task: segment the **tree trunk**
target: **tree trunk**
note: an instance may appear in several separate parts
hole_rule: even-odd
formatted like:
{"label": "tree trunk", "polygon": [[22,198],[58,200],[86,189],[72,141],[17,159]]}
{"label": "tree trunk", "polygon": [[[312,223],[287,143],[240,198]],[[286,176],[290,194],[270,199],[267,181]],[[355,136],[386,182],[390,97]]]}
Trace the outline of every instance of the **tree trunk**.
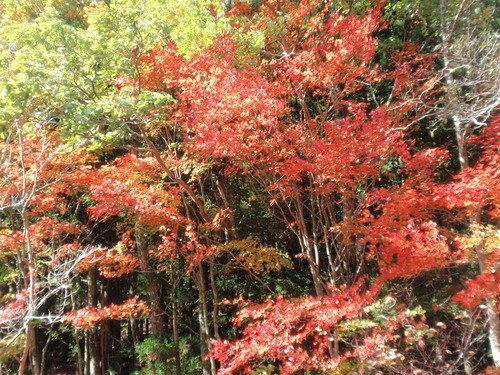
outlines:
{"label": "tree trunk", "polygon": [[146,288],[150,302],[151,310],[150,323],[151,321],[151,328],[150,335],[166,336],[165,311],[161,298],[161,285],[151,272],[152,268],[149,258],[147,247],[145,241],[140,225],[136,224],[135,229],[136,246],[141,269],[145,276],[146,284]]}
{"label": "tree trunk", "polygon": [[175,358],[176,374],[181,375],[181,368],[180,345],[179,320],[179,309],[177,295],[176,291],[177,289],[177,280],[175,275],[172,266],[170,276],[171,276],[172,294],[172,327],[174,340],[175,350],[174,354]]}
{"label": "tree trunk", "polygon": [[[88,330],[87,337],[87,348],[86,348],[88,355],[88,375],[101,375],[100,347],[99,342],[99,333],[97,328],[95,327]],[[97,297],[98,293],[97,286],[97,279],[98,273],[96,269],[91,269],[88,274],[88,307],[97,307],[98,298]]]}
{"label": "tree trunk", "polygon": [[55,325],[51,324],[49,330],[48,336],[46,342],[42,351],[40,366],[40,372],[42,375],[45,374],[46,354],[50,344],[52,336],[51,336],[54,326]]}
{"label": "tree trunk", "polygon": [[469,166],[469,162],[467,152],[466,145],[466,141],[464,132],[462,129],[461,119],[457,116],[453,116],[452,119],[457,143],[459,163],[460,163],[460,168],[462,171]]}
{"label": "tree trunk", "polygon": [[[78,334],[78,329],[74,326],[73,331],[74,337],[77,350],[77,374],[80,375],[85,375],[84,364],[82,352],[80,344],[80,340]],[[73,311],[77,309],[76,302],[76,300],[73,292],[71,290],[70,295],[72,305],[72,309]]]}
{"label": "tree trunk", "polygon": [[215,276],[215,268],[213,260],[211,260],[213,259],[209,260],[209,266],[210,280],[213,296],[213,319],[214,331],[214,335],[217,340],[220,340],[221,338],[219,331],[218,316],[218,293]]}
{"label": "tree trunk", "polygon": [[[26,370],[27,361],[29,356],[29,344],[28,344],[31,340],[31,331],[28,326],[26,329],[26,343],[25,347],[23,351],[23,354],[20,361],[20,365],[18,373],[20,375],[24,375]],[[29,326],[32,323],[28,323]]]}
{"label": "tree trunk", "polygon": [[208,316],[208,304],[203,265],[200,263],[195,272],[197,273],[195,280],[198,286],[199,298],[199,315],[200,333],[202,344],[202,359],[207,355],[210,356],[209,360],[203,362],[203,375],[216,375],[217,372],[214,358],[212,356],[212,346],[210,340],[210,328]]}
{"label": "tree trunk", "polygon": [[[36,285],[37,283],[35,253],[31,241],[31,235],[29,227],[29,222],[27,212],[28,199],[23,203],[21,210],[23,225],[23,245],[25,249],[28,262],[28,276],[25,280],[29,292],[28,297],[28,310],[26,315],[27,319],[26,332],[26,348],[24,352],[19,373],[24,374],[26,367],[27,358],[29,357],[31,364],[31,373],[34,375],[39,375],[40,369],[40,361],[36,339],[36,328],[33,326],[32,317],[35,313],[36,297]],[[23,174],[25,173],[25,169],[23,166]],[[23,190],[27,190],[25,185]],[[24,180],[26,177],[24,174]]]}
{"label": "tree trunk", "polygon": [[312,278],[314,284],[316,296],[320,297],[326,295],[326,291],[327,289],[322,279],[318,264],[315,259],[312,247],[312,242],[307,237],[307,233],[303,233],[300,230],[298,237],[302,252],[305,256],[309,264]]}
{"label": "tree trunk", "polygon": [[[140,342],[142,342],[141,332],[139,327],[138,320],[131,316],[129,319],[129,334],[132,340],[133,345],[134,349],[133,353],[134,355],[134,370],[139,369],[139,363],[135,349]],[[134,296],[134,292],[133,285],[137,284],[136,277],[132,276],[132,278],[129,285],[128,298],[132,298]]]}
{"label": "tree trunk", "polygon": [[40,373],[40,354],[38,350],[37,341],[37,331],[35,327],[34,327],[32,323],[29,323],[29,328],[32,332],[30,339],[29,345],[30,347],[30,353],[32,372],[33,375],[39,375]]}
{"label": "tree trunk", "polygon": [[[495,367],[500,367],[500,321],[496,306],[491,298],[486,298],[485,301],[487,317],[488,327],[488,334],[493,360]],[[487,267],[485,261],[486,255],[480,248],[477,253],[478,255],[478,261],[481,273],[482,274],[486,271]]]}
{"label": "tree trunk", "polygon": [[77,375],[83,375],[85,374],[83,358],[82,350],[80,344],[80,340],[78,336],[78,329],[75,327],[73,330],[74,337],[75,339],[75,343],[77,350]]}

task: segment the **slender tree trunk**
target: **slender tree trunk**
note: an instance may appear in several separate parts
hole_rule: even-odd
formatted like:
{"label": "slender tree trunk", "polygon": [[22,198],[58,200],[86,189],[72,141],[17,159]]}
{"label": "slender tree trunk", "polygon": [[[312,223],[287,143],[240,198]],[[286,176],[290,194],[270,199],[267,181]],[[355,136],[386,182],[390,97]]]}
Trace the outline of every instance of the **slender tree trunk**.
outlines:
{"label": "slender tree trunk", "polygon": [[[139,364],[137,356],[135,349],[140,342],[142,341],[140,332],[140,328],[138,322],[138,320],[131,316],[129,319],[129,334],[132,340],[133,345],[134,349],[133,353],[134,355],[134,370],[139,369]],[[136,279],[133,275],[129,285],[128,298],[132,298],[134,294],[134,290],[132,286],[136,284]]]}
{"label": "slender tree trunk", "polygon": [[326,291],[325,284],[322,279],[320,270],[319,255],[317,252],[317,247],[315,247],[313,242],[309,237],[307,222],[305,218],[303,205],[300,196],[293,199],[293,208],[289,208],[291,209],[295,208],[294,218],[296,219],[297,229],[295,232],[298,238],[302,252],[305,255],[310,267],[312,278],[317,296],[324,296]]}
{"label": "slender tree trunk", "polygon": [[43,375],[45,374],[46,354],[52,337],[51,334],[53,330],[53,324],[51,324],[49,330],[48,337],[45,344],[43,349],[42,352],[40,366],[40,373]]}
{"label": "slender tree trunk", "polygon": [[151,323],[151,328],[150,335],[166,336],[165,311],[161,299],[161,285],[159,281],[155,279],[154,275],[151,273],[152,269],[146,244],[140,226],[138,223],[135,227],[136,246],[142,273],[144,273],[146,281],[146,288],[150,302],[151,308],[151,315],[150,319]]}
{"label": "slender tree trunk", "polygon": [[[82,352],[80,344],[80,341],[78,333],[78,329],[75,327],[73,330],[74,337],[77,350],[77,374],[80,375],[85,375],[84,365]],[[70,292],[70,296],[72,305],[72,309],[73,311],[77,309],[76,300],[74,294],[71,290]]]}
{"label": "slender tree trunk", "polygon": [[32,332],[30,336],[29,347],[30,345],[30,353],[32,372],[33,375],[39,375],[40,373],[40,357],[37,344],[37,331],[36,329],[30,321],[29,328]]}
{"label": "slender tree trunk", "polygon": [[217,340],[220,340],[221,338],[219,331],[218,316],[218,293],[215,276],[215,267],[213,261],[214,260],[209,260],[209,264],[210,280],[213,296],[213,319],[214,331],[214,335]]}
{"label": "slender tree trunk", "polygon": [[[31,340],[31,328],[30,330],[28,326],[26,329],[26,344],[21,358],[20,365],[18,373],[20,375],[24,375],[26,370],[27,361],[29,356],[29,346],[28,344]],[[28,323],[29,326],[32,323]]]}
{"label": "slender tree trunk", "polygon": [[[134,348],[135,349],[140,342],[141,343],[138,323],[136,319],[130,316],[129,320],[129,324],[130,334]],[[134,349],[134,369],[138,369],[139,367],[139,363]]]}
{"label": "slender tree trunk", "polygon": [[109,341],[108,341],[110,334],[110,320],[101,321],[100,328],[98,331],[100,345],[101,371],[101,375],[105,375],[105,369],[107,369],[109,365],[108,361],[109,355]]}
{"label": "slender tree trunk", "polygon": [[[92,327],[94,328],[89,329],[87,336],[88,367],[89,375],[101,375],[100,346],[99,333],[97,327]],[[88,307],[97,307],[98,298],[97,297],[97,279],[98,273],[96,269],[91,269],[88,274]]]}
{"label": "slender tree trunk", "polygon": [[[493,360],[495,367],[500,367],[500,319],[497,310],[496,306],[491,298],[486,298],[485,301],[488,325],[488,334]],[[479,249],[477,253],[478,255],[478,261],[481,273],[483,274],[487,268],[485,260],[486,255],[482,249]]]}
{"label": "slender tree trunk", "polygon": [[89,375],[90,373],[90,347],[89,343],[90,339],[90,333],[87,329],[85,332],[84,341],[84,358],[83,362],[85,366],[84,369],[84,375]]}
{"label": "slender tree trunk", "polygon": [[171,273],[170,271],[172,290],[171,289],[172,303],[172,327],[174,339],[175,351],[174,355],[175,355],[176,374],[181,375],[181,368],[180,345],[179,322],[179,310],[177,294],[177,278],[175,274],[172,265],[171,268]]}
{"label": "slender tree trunk", "polygon": [[[27,214],[27,209],[30,199],[29,197],[26,197],[21,209],[21,213],[23,222],[23,240],[28,262],[28,275],[27,279],[28,297],[27,326],[26,324],[26,349],[23,355],[22,365],[20,369],[20,374],[24,374],[26,365],[26,358],[29,357],[31,362],[31,373],[34,375],[39,375],[40,369],[40,360],[37,346],[36,333],[35,327],[33,326],[32,317],[35,312],[36,298],[37,270],[34,250],[31,241],[31,235],[29,227],[29,222]],[[23,191],[27,195],[26,179],[24,163],[24,159],[22,157],[23,171]],[[23,155],[24,150],[21,154]]]}
{"label": "slender tree trunk", "polygon": [[223,175],[219,175],[217,178],[217,188],[223,202],[224,208],[228,217],[228,222],[223,224],[226,240],[234,240],[238,239],[238,235],[236,231],[236,224],[233,211],[230,204],[227,192],[227,177]]}
{"label": "slender tree trunk", "polygon": [[458,155],[460,166],[460,168],[462,171],[469,166],[469,162],[467,153],[465,136],[462,124],[460,118],[457,116],[453,116],[452,119],[457,143]]}
{"label": "slender tree trunk", "polygon": [[100,356],[100,348],[99,331],[96,327],[92,327],[94,328],[89,329],[88,338],[87,345],[88,343],[88,352],[89,356],[88,357],[89,371],[89,375],[101,375]]}
{"label": "slender tree trunk", "polygon": [[181,375],[181,366],[180,345],[179,322],[179,310],[177,301],[174,301],[172,308],[173,309],[172,314],[172,323],[174,340],[175,350],[175,359],[176,371],[177,375]]}
{"label": "slender tree trunk", "polygon": [[214,358],[212,356],[212,346],[210,340],[210,328],[208,314],[208,306],[207,295],[203,265],[201,262],[195,271],[197,274],[196,279],[199,295],[199,316],[200,332],[202,344],[202,357],[209,355],[209,360],[204,362],[203,369],[203,375],[216,375],[217,372]]}
{"label": "slender tree trunk", "polygon": [[[488,330],[488,336],[493,360],[495,367],[500,367],[500,320],[497,308],[494,302],[491,298],[485,298],[485,303],[487,316]],[[483,245],[479,245],[476,249],[476,253],[478,258],[478,263],[481,275],[487,271],[486,257],[487,259],[488,255]],[[481,215],[480,211],[477,211],[470,219],[471,224],[479,223]]]}
{"label": "slender tree trunk", "polygon": [[325,295],[326,288],[321,276],[318,264],[316,263],[313,250],[311,241],[307,237],[307,233],[299,233],[299,241],[303,255],[304,253],[309,264],[313,282],[314,284],[316,295],[319,297]]}

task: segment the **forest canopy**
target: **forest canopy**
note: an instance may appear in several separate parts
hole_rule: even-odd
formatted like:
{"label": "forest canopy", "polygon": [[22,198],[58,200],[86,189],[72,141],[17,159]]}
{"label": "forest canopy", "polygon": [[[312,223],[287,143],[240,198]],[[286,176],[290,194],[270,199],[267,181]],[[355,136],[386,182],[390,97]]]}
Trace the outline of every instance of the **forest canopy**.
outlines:
{"label": "forest canopy", "polygon": [[499,7],[494,0],[5,0],[0,3],[0,360],[1,374],[207,374],[495,374],[500,366],[500,200],[499,143],[500,122]]}

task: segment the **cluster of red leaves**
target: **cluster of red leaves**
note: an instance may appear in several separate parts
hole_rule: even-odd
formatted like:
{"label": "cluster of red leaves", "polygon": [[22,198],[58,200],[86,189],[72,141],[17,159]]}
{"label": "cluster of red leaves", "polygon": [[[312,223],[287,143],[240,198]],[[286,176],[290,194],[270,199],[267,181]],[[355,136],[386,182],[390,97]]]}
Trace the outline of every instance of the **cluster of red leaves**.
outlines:
{"label": "cluster of red leaves", "polygon": [[238,370],[248,374],[262,363],[279,363],[281,374],[292,374],[299,370],[308,370],[315,369],[325,372],[334,371],[340,363],[350,358],[356,358],[362,362],[384,350],[386,344],[394,340],[394,331],[398,325],[396,321],[388,320],[383,327],[372,327],[361,335],[356,335],[344,341],[347,346],[337,357],[332,357],[329,352],[332,347],[335,336],[339,339],[346,334],[350,323],[363,315],[363,308],[372,301],[376,291],[360,293],[362,282],[350,287],[332,288],[331,296],[317,297],[308,297],[292,300],[281,297],[259,305],[248,305],[240,311],[234,321],[237,326],[245,326],[242,333],[243,338],[232,342],[224,341],[213,341],[214,357],[222,363],[220,374],[231,374]]}
{"label": "cluster of red leaves", "polygon": [[436,149],[423,151],[408,159],[406,169],[409,176],[401,186],[396,186],[390,190],[382,189],[370,193],[366,203],[372,210],[366,210],[363,222],[370,224],[365,228],[365,241],[369,243],[371,259],[378,260],[383,279],[390,279],[413,276],[433,268],[440,268],[455,264],[475,261],[480,255],[485,268],[477,278],[466,282],[466,289],[455,296],[454,300],[467,308],[475,307],[487,298],[494,303],[499,299],[499,279],[497,268],[500,257],[500,250],[494,239],[498,237],[483,227],[471,225],[473,235],[460,235],[436,224],[439,219],[449,224],[464,223],[468,224],[473,217],[476,221],[479,213],[485,213],[493,220],[499,219],[498,210],[500,199],[500,175],[498,167],[499,157],[497,152],[499,144],[498,139],[495,135],[499,128],[499,120],[495,118],[487,129],[477,138],[478,142],[484,149],[484,156],[476,165],[461,172],[449,183],[438,185],[432,182],[433,170],[448,157],[445,151]]}
{"label": "cluster of red leaves", "polygon": [[270,93],[270,84],[261,76],[255,68],[248,67],[244,70],[235,68],[236,46],[230,38],[226,37],[205,51],[186,61],[177,55],[175,46],[171,44],[164,48],[154,49],[151,53],[143,57],[142,61],[146,75],[145,83],[153,88],[160,84],[166,87],[175,87],[178,105],[172,116],[175,121],[181,124],[190,151],[197,152],[204,156],[229,157],[248,155],[248,157],[257,157],[259,150],[254,147],[259,141],[270,138],[268,132],[276,126],[277,120],[283,113],[284,103]]}
{"label": "cluster of red leaves", "polygon": [[70,256],[79,249],[81,248],[81,244],[79,242],[75,241],[76,242],[68,243],[64,244],[58,248],[57,252],[54,255],[52,261],[49,265],[55,265],[60,262],[63,262],[66,258]]}
{"label": "cluster of red leaves", "polygon": [[[0,168],[0,195],[2,199],[1,204],[11,207],[19,212],[23,211],[30,223],[26,229],[29,234],[30,247],[35,255],[47,258],[52,258],[53,247],[63,246],[68,240],[73,241],[75,236],[83,229],[78,225],[55,218],[66,213],[69,200],[74,188],[73,182],[86,173],[88,169],[88,162],[94,159],[89,154],[77,148],[70,150],[64,146],[58,132],[40,128],[36,134],[25,129],[18,129],[20,133],[9,142],[0,142],[0,151],[5,158],[2,162]],[[0,251],[9,252],[19,250],[26,251],[27,242],[26,234],[22,229],[14,230],[2,229],[0,236]],[[44,272],[31,266],[30,272]]]}
{"label": "cluster of red leaves", "polygon": [[90,155],[80,149],[69,150],[62,146],[62,141],[56,132],[47,133],[41,128],[39,134],[29,134],[22,138],[15,138],[10,142],[0,142],[0,148],[1,154],[9,156],[2,163],[0,169],[1,177],[6,183],[0,185],[0,194],[3,198],[3,203],[8,202],[13,205],[24,203],[30,205],[30,212],[32,216],[37,215],[44,211],[50,211],[57,210],[64,214],[66,209],[65,200],[72,190],[72,182],[75,177],[85,173],[88,168],[87,162],[92,159]]}
{"label": "cluster of red leaves", "polygon": [[[399,147],[396,143],[402,133],[390,131],[391,119],[383,110],[372,112],[370,120],[358,103],[342,101],[342,97],[359,89],[363,81],[375,80],[373,70],[367,68],[375,53],[376,41],[371,34],[381,26],[380,9],[370,9],[364,17],[352,15],[346,16],[329,12],[329,6],[317,1],[292,2],[288,1],[278,4],[267,2],[261,8],[262,18],[253,27],[267,29],[269,20],[275,23],[272,35],[281,41],[268,40],[266,50],[271,51],[282,49],[284,54],[271,54],[258,65],[241,68],[236,61],[238,44],[226,35],[209,48],[187,61],[178,56],[175,45],[155,49],[141,58],[144,85],[151,89],[174,88],[178,104],[172,116],[185,133],[186,149],[203,157],[229,158],[233,164],[243,168],[254,167],[268,174],[275,173],[284,177],[282,184],[300,178],[301,174],[324,173],[327,180],[334,174],[348,180],[362,176],[367,179],[383,162],[381,156],[396,152]],[[339,122],[325,122],[326,118],[308,119],[299,123],[286,117],[294,108],[287,107],[287,99],[296,96],[303,102],[306,90],[315,90],[317,95],[334,87],[341,86],[334,96],[327,99],[327,106],[349,107],[352,118]],[[355,166],[360,170],[346,171],[347,166]],[[283,9],[287,10],[288,17],[279,17]],[[286,45],[294,50],[288,52]]]}
{"label": "cluster of red leaves", "polygon": [[388,231],[380,235],[377,248],[370,257],[378,259],[379,263],[379,267],[383,279],[390,280],[399,277],[407,277],[414,276],[431,269],[442,268],[452,264],[454,258],[446,239],[438,230],[436,223],[429,221],[417,225],[411,221],[406,225],[395,231],[390,232]]}
{"label": "cluster of red leaves", "polygon": [[[122,241],[112,248],[95,252],[80,264],[80,270],[98,267],[104,277],[116,277],[129,272],[139,266],[139,259],[133,254],[135,243],[132,237],[138,226],[146,234],[160,234],[163,242],[154,250],[148,251],[161,261],[170,260],[179,255],[183,256],[190,265],[189,271],[200,262],[208,258],[215,248],[204,244],[199,231],[219,228],[220,215],[216,215],[213,222],[209,222],[201,226],[183,216],[180,210],[182,200],[180,188],[163,182],[163,173],[155,159],[150,157],[141,157],[131,154],[127,154],[117,159],[111,164],[90,172],[77,183],[89,190],[92,198],[95,202],[88,210],[94,220],[102,219],[107,220],[112,217],[122,217],[120,228],[124,231]],[[164,157],[162,163],[173,170],[180,168],[196,168],[201,166],[194,162],[190,163],[173,157]]]}
{"label": "cluster of red leaves", "polygon": [[[231,53],[226,50],[223,58],[211,57],[212,50],[183,63],[179,69],[179,105],[173,116],[186,132],[186,149],[205,158],[209,156],[231,160],[232,166],[245,169],[251,168],[253,173],[265,176],[274,175],[280,176],[278,184],[270,187],[280,189],[287,194],[296,194],[289,187],[307,175],[316,175],[314,188],[330,192],[348,185],[354,191],[359,180],[365,181],[380,173],[380,168],[391,155],[405,152],[406,145],[402,140],[403,132],[393,129],[393,120],[383,108],[373,111],[368,116],[360,104],[348,103],[351,116],[339,121],[324,121],[320,118],[305,122],[279,121],[288,112],[281,98],[285,89],[275,90],[276,83],[264,79],[258,70],[250,68],[243,71],[233,66]],[[151,69],[157,75],[163,62],[163,57],[172,55],[172,49],[165,49],[162,56],[158,50],[145,57],[145,64],[159,68]],[[164,79],[172,80],[170,75]]]}
{"label": "cluster of red leaves", "polygon": [[[493,221],[497,221],[500,217],[500,156],[498,152],[500,145],[498,134],[500,130],[500,116],[496,116],[492,122],[474,141],[483,147],[483,157],[474,167],[468,168],[457,175],[453,181],[436,189],[439,203],[454,214],[457,219],[464,220],[473,218],[476,222],[481,213],[486,214]],[[475,278],[466,282],[466,289],[454,296],[454,301],[459,302],[466,308],[473,308],[487,300],[499,309],[500,305],[500,274],[498,267],[500,263],[500,247],[498,241],[498,228],[489,229],[476,223],[471,225],[472,235],[457,237],[455,243],[469,261],[481,258],[482,267],[481,274]]]}
{"label": "cluster of red leaves", "polygon": [[144,301],[139,301],[137,296],[119,305],[114,304],[101,308],[86,308],[73,311],[64,315],[61,321],[69,323],[80,329],[88,329],[93,327],[100,322],[104,320],[111,319],[119,320],[120,319],[126,319],[132,317],[137,317],[143,314],[149,314],[149,309]]}
{"label": "cluster of red leaves", "polygon": [[[121,216],[125,219],[121,227],[126,229],[122,241],[112,248],[99,251],[94,253],[80,265],[81,270],[98,266],[104,277],[116,277],[129,272],[139,266],[139,261],[133,253],[135,243],[130,236],[139,224],[149,233],[160,233],[163,241],[154,251],[150,250],[160,260],[170,260],[179,255],[183,256],[190,265],[189,272],[196,265],[211,255],[215,248],[204,244],[199,233],[200,228],[195,222],[184,217],[179,209],[181,205],[181,190],[173,185],[163,183],[162,172],[155,159],[148,157],[139,157],[130,153],[117,159],[110,165],[104,166],[88,174],[79,182],[90,191],[92,197],[96,203],[89,208],[92,218],[106,220],[113,216]],[[173,168],[187,166],[182,160],[164,158],[165,165]],[[218,225],[216,221],[207,223],[204,228],[212,228]]]}
{"label": "cluster of red leaves", "polygon": [[392,59],[393,71],[384,74],[384,78],[394,80],[394,87],[393,96],[400,98],[394,106],[397,111],[402,114],[415,108],[415,106],[424,102],[430,104],[432,100],[431,97],[441,89],[441,86],[436,85],[437,78],[432,69],[438,54],[425,54],[418,45],[408,43],[403,46],[402,50],[393,54]]}
{"label": "cluster of red leaves", "polygon": [[119,277],[125,274],[127,274],[138,268],[140,264],[139,260],[133,253],[130,242],[126,240],[119,241],[113,248],[100,248],[84,259],[79,263],[78,267],[80,271],[94,268],[98,268],[102,276],[106,278],[110,278]]}
{"label": "cluster of red leaves", "polygon": [[490,160],[480,163],[473,168],[469,168],[458,174],[452,183],[443,185],[436,189],[436,195],[439,199],[439,203],[447,209],[454,212],[463,219],[485,210],[493,220],[500,217],[499,202],[500,204],[500,170],[498,167],[500,163],[500,157],[491,155]]}
{"label": "cluster of red leaves", "polygon": [[90,172],[78,182],[89,190],[93,199],[98,202],[88,209],[94,219],[100,218],[106,220],[113,216],[124,214],[134,222],[143,223],[152,227],[159,227],[177,219],[178,213],[177,208],[181,202],[176,189],[163,185],[161,172],[155,160],[147,157],[141,158],[131,154],[128,154],[116,160],[112,165],[106,165]]}
{"label": "cluster of red leaves", "polygon": [[470,262],[480,258],[481,264],[481,273],[476,278],[466,282],[466,288],[453,297],[453,301],[461,303],[465,308],[474,308],[486,301],[500,309],[500,274],[499,270],[500,258],[500,233],[496,227],[492,226],[484,226],[476,223],[471,226],[472,233],[468,235],[462,235],[455,240],[455,244],[464,254],[464,261]]}
{"label": "cluster of red leaves", "polygon": [[[270,72],[277,81],[276,89],[283,93],[296,92],[301,96],[308,90],[313,90],[314,94],[321,94],[329,91],[332,86],[343,86],[336,94],[342,97],[356,91],[362,84],[362,79],[376,79],[376,68],[370,69],[369,64],[374,55],[377,43],[372,34],[383,26],[380,14],[380,7],[369,9],[363,17],[352,14],[346,15],[331,12],[332,4],[328,1],[308,0],[299,2],[290,1],[270,2],[264,3],[260,10],[261,17],[252,27],[265,33],[268,28],[273,28],[273,33],[268,33],[264,53],[266,58],[262,63],[264,70]],[[281,17],[284,11],[288,17]]]}
{"label": "cluster of red leaves", "polygon": [[188,270],[189,274],[193,270],[195,266],[211,257],[215,253],[216,249],[215,245],[206,245],[202,239],[199,232],[200,227],[197,227],[194,222],[186,220],[184,229],[178,232],[174,231],[162,236],[163,241],[158,247],[156,254],[160,260],[172,260],[178,256],[183,256],[189,265]]}
{"label": "cluster of red leaves", "polygon": [[380,174],[380,169],[391,156],[400,152],[404,152],[405,145],[402,139],[402,133],[392,129],[392,120],[383,109],[372,111],[369,116],[363,110],[352,108],[352,116],[337,122],[325,122],[320,129],[309,128],[304,131],[300,130],[301,124],[285,132],[283,136],[288,153],[277,158],[268,164],[267,173],[272,172],[276,173],[282,177],[277,187],[285,189],[287,185],[292,184],[306,175],[314,176],[315,188],[319,191],[324,193],[339,192],[345,194],[356,190],[359,183],[368,181],[372,178]]}
{"label": "cluster of red leaves", "polygon": [[28,307],[27,305],[27,301],[29,293],[29,289],[24,289],[15,297],[14,301],[7,303],[0,311],[0,326],[7,322],[11,321],[19,317],[24,315],[27,311]]}
{"label": "cluster of red leaves", "polygon": [[471,309],[480,305],[487,299],[496,306],[499,314],[500,312],[500,272],[492,272],[488,271],[476,277],[475,279],[467,281],[466,285],[466,289],[460,292],[453,297],[454,301],[462,304],[466,308]]}
{"label": "cluster of red leaves", "polygon": [[[64,241],[69,236],[80,233],[82,227],[68,222],[63,222],[56,219],[45,216],[41,216],[32,224],[28,226],[30,234],[30,244],[35,253],[39,255],[44,255],[51,256],[45,252],[51,251],[51,246],[59,241]],[[0,252],[10,252],[21,249],[25,246],[25,238],[22,230],[12,231],[5,230],[0,233]]]}
{"label": "cluster of red leaves", "polygon": [[410,175],[401,186],[396,186],[389,190],[384,188],[370,192],[364,203],[365,207],[364,216],[361,221],[368,224],[365,228],[363,242],[368,243],[370,250],[369,259],[378,260],[383,279],[388,280],[396,278],[413,276],[433,268],[442,268],[457,260],[458,255],[452,253],[448,242],[449,238],[443,235],[435,221],[435,215],[437,206],[435,200],[435,184],[431,183],[435,169],[447,158],[447,152],[437,149],[430,149],[418,153],[413,156],[406,154],[406,171]]}
{"label": "cluster of red leaves", "polygon": [[0,234],[0,252],[7,253],[14,251],[22,247],[23,241],[23,233],[20,231],[16,231],[12,232],[12,231],[3,230]]}
{"label": "cluster of red leaves", "polygon": [[439,199],[439,204],[452,211],[461,218],[470,217],[480,212],[488,213],[491,219],[495,220],[500,217],[500,155],[498,151],[500,148],[500,140],[498,136],[500,132],[500,116],[496,116],[488,126],[482,131],[480,135],[474,137],[473,142],[478,144],[483,150],[483,156],[476,165],[467,168],[463,171],[455,176],[454,181],[448,184],[443,185],[436,189],[436,194]]}

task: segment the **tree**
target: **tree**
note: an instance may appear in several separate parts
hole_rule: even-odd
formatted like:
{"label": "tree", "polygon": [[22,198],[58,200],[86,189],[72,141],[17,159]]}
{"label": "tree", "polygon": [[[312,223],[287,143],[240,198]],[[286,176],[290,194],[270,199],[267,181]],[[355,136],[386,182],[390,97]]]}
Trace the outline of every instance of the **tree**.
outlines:
{"label": "tree", "polygon": [[[457,142],[460,165],[462,170],[469,166],[469,158],[467,154],[467,140],[474,130],[484,127],[500,103],[498,92],[498,68],[496,56],[498,52],[498,36],[495,30],[488,30],[487,26],[480,24],[488,22],[489,15],[491,8],[485,7],[478,1],[463,1],[449,4],[443,0],[440,4],[440,26],[441,50],[443,62],[442,77],[445,93],[444,97],[447,103],[438,109],[436,115],[452,119]],[[471,13],[476,6],[484,17],[482,21],[474,18]],[[451,10],[452,15],[446,14]]]}
{"label": "tree", "polygon": [[[86,154],[79,150],[72,150],[76,162],[69,162],[70,153],[63,148],[57,133],[47,132],[43,124],[34,124],[18,122],[6,139],[1,142],[2,151],[1,188],[3,197],[2,206],[2,218],[6,225],[1,231],[3,256],[20,272],[9,281],[9,289],[18,293],[1,311],[2,328],[8,340],[2,350],[6,350],[20,340],[25,340],[23,352],[19,361],[19,373],[24,374],[29,358],[32,364],[32,371],[37,374],[44,371],[44,359],[36,344],[37,326],[42,325],[50,326],[61,321],[66,306],[71,283],[76,276],[78,264],[95,250],[90,247],[83,247],[76,241],[71,241],[80,231],[77,224],[64,220],[68,206],[66,199],[73,176],[82,172]],[[53,298],[57,298],[56,304],[48,305]]]}

